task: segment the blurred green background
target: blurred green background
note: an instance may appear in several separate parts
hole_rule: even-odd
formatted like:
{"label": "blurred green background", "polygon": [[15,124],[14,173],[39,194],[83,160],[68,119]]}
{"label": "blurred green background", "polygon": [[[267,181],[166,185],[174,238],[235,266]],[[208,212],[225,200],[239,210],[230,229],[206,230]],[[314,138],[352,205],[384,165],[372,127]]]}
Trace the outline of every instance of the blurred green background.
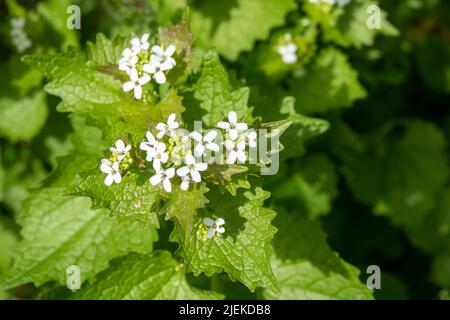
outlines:
{"label": "blurred green background", "polygon": [[[251,87],[250,105],[255,107],[254,112],[270,121],[271,111],[286,96],[295,96],[297,112],[328,120],[331,129],[312,140],[298,153],[291,151],[297,146],[288,146],[279,175],[265,179],[266,188],[272,193],[271,205],[294,211],[300,211],[310,219],[319,220],[328,236],[328,243],[344,259],[362,270],[361,278],[365,283],[367,266],[375,264],[382,269],[382,290],[375,290],[375,297],[383,299],[435,299],[448,297],[450,286],[450,196],[449,171],[450,111],[450,2],[443,0],[414,0],[380,1],[379,5],[387,15],[386,24],[378,35],[368,34],[358,17],[360,8],[354,3],[334,18],[322,17],[301,0],[283,19],[247,45],[237,48],[228,40],[226,30],[232,30],[234,21],[231,15],[238,1],[190,1],[195,51],[216,47],[234,82]],[[184,0],[159,1],[155,0],[68,1],[64,0],[29,1],[0,0],[0,275],[6,273],[11,264],[14,248],[20,237],[18,222],[22,203],[31,188],[39,188],[41,183],[56,167],[56,158],[71,148],[71,124],[67,115],[55,111],[59,99],[44,92],[44,76],[23,64],[10,35],[12,18],[25,17],[25,32],[33,44],[22,53],[49,53],[64,50],[69,46],[83,47],[100,32],[110,36],[148,31],[179,21],[186,5]],[[287,32],[294,34],[299,45],[299,64],[289,69],[275,59],[271,47]],[[82,9],[81,30],[70,30],[66,27],[67,7],[77,3]],[[13,293],[13,298],[35,298],[37,290],[31,286],[22,286]],[[241,293],[235,286],[232,297],[247,298],[247,292]],[[246,22],[258,28],[259,20]],[[11,297],[10,293],[0,292],[0,297]]]}

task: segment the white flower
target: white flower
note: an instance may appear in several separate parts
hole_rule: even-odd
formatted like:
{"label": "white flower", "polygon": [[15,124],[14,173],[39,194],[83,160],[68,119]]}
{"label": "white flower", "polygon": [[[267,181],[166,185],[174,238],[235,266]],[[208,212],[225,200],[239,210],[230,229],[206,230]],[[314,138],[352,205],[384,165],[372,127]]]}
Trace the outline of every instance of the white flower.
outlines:
{"label": "white flower", "polygon": [[132,69],[135,69],[135,67],[139,59],[135,52],[132,50],[128,48],[127,48],[123,50],[122,55],[122,56],[119,61],[119,69],[128,72],[126,73],[130,73]]}
{"label": "white flower", "polygon": [[114,162],[111,166],[111,162],[107,159],[102,159],[100,167],[101,172],[106,173],[107,175],[103,183],[107,186],[111,186],[113,182],[117,183],[118,184],[120,183],[122,178],[119,169],[119,162]]}
{"label": "white flower", "polygon": [[166,146],[163,142],[158,142],[155,147],[149,151],[148,151],[146,160],[148,161],[152,161],[153,159],[153,165],[155,169],[159,167],[162,163],[166,163],[168,160],[169,156],[167,152],[166,151]]}
{"label": "white flower", "polygon": [[215,237],[213,236],[217,233],[215,232],[221,233],[221,234],[225,232],[225,228],[221,226],[225,224],[225,223],[224,219],[220,218],[214,220],[210,218],[204,218],[203,220],[204,226],[205,224],[208,228],[209,227],[207,231],[207,237],[210,238]]}
{"label": "white flower", "polygon": [[130,42],[132,46],[132,50],[137,54],[148,50],[150,45],[149,46],[148,40],[150,35],[149,33],[145,33],[141,38],[135,37],[137,38],[133,38]]}
{"label": "white flower", "polygon": [[205,148],[215,152],[219,152],[219,146],[215,143],[213,142],[217,135],[217,131],[211,130],[211,131],[207,132],[203,137],[201,133],[200,133],[196,131],[190,133],[190,137],[195,141],[197,142],[197,145],[195,146],[194,153],[196,156],[200,156],[204,153],[205,149]]}
{"label": "white flower", "polygon": [[160,166],[155,168],[156,174],[151,177],[150,176],[149,182],[154,186],[162,183],[163,189],[167,192],[171,192],[172,190],[172,186],[170,180],[170,179],[174,177],[175,173],[175,169],[173,168],[169,168],[165,170],[161,167]]}
{"label": "white flower", "polygon": [[169,115],[168,119],[167,124],[163,123],[158,123],[156,127],[156,129],[160,132],[157,134],[157,138],[159,139],[166,135],[170,137],[172,134],[172,130],[176,130],[179,126],[179,122],[174,120],[176,119],[176,113],[173,113]]}
{"label": "white flower", "polygon": [[208,168],[206,163],[196,163],[195,158],[191,155],[187,155],[184,160],[186,166],[180,167],[177,171],[178,176],[183,177],[190,174],[191,177],[194,182],[201,182],[201,178],[200,171],[204,171]]}
{"label": "white flower", "polygon": [[10,24],[11,26],[14,30],[23,29],[25,25],[25,18],[23,17],[19,17],[17,18],[13,18],[10,20]]}
{"label": "white flower", "polygon": [[26,22],[24,17],[20,17],[18,18],[12,18],[10,21],[11,26],[10,35],[12,39],[12,42],[16,48],[16,50],[20,53],[24,52],[27,49],[32,46],[32,43],[23,29],[24,29],[25,23]]}
{"label": "white flower", "polygon": [[296,44],[292,43],[288,43],[288,44],[278,46],[277,50],[278,52],[281,56],[283,63],[288,64],[294,64],[297,62],[298,58],[296,52],[298,48]]}
{"label": "white flower", "polygon": [[247,157],[245,151],[245,141],[236,141],[226,140],[225,143],[225,147],[227,150],[227,161],[226,159],[227,164],[234,164],[238,159],[241,163],[245,162]]}
{"label": "white flower", "polygon": [[147,153],[147,161],[151,161],[153,159],[149,159],[149,152],[153,151],[156,147],[159,142],[158,142],[150,131],[147,131],[146,135],[147,139],[147,141],[144,141],[140,143],[140,150],[146,151]]}
{"label": "white flower", "polygon": [[141,77],[138,76],[138,73],[136,69],[131,69],[129,73],[129,74],[131,80],[123,84],[123,90],[126,92],[130,92],[128,91],[134,90],[134,97],[139,100],[142,96],[142,86],[149,82],[150,80],[150,76],[146,74],[145,74]]}
{"label": "white flower", "polygon": [[129,145],[125,146],[124,142],[121,140],[117,140],[115,143],[115,147],[110,147],[110,151],[118,155],[118,160],[120,161],[124,159],[129,151],[131,150],[131,145]]}
{"label": "white flower", "polygon": [[174,45],[169,45],[166,50],[164,50],[159,46],[156,45],[152,47],[151,51],[155,54],[151,56],[153,56],[163,63],[167,63],[172,66],[171,67],[171,68],[176,65],[176,61],[171,57],[175,52],[176,48]]}
{"label": "white flower", "polygon": [[184,191],[188,189],[192,181],[191,177],[188,175],[186,175],[182,177],[181,176],[182,182],[180,185],[181,190],[185,190]]}
{"label": "white flower", "polygon": [[250,148],[255,148],[257,145],[256,138],[257,140],[257,133],[253,130],[248,130],[244,135],[244,139],[245,143],[249,145]]}
{"label": "white flower", "polygon": [[153,75],[154,78],[158,84],[164,84],[166,81],[166,77],[164,73],[164,71],[170,70],[173,66],[169,63],[160,61],[159,59],[152,55],[150,59],[150,63],[144,64],[142,68],[143,68],[143,71]]}
{"label": "white flower", "polygon": [[217,126],[222,129],[225,129],[229,135],[230,139],[234,141],[238,138],[238,134],[240,131],[244,131],[248,129],[248,127],[246,123],[237,123],[237,116],[236,112],[232,111],[231,110],[228,114],[228,118],[229,122],[223,122],[223,121],[218,123]]}

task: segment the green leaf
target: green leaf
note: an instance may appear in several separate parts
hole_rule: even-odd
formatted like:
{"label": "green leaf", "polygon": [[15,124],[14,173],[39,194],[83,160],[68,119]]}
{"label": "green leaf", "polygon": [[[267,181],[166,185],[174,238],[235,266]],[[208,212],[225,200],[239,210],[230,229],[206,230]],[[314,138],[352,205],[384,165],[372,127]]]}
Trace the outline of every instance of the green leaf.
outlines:
{"label": "green leaf", "polygon": [[292,175],[285,176],[280,184],[276,186],[275,190],[272,194],[273,198],[279,201],[287,201],[291,199],[297,200],[294,203],[311,219],[315,219],[330,212],[332,208],[332,201],[337,195],[337,183],[338,179],[334,164],[324,155],[312,155],[302,161],[296,173]]}
{"label": "green leaf", "polygon": [[296,99],[292,97],[284,97],[280,111],[281,115],[286,115],[291,124],[281,138],[281,142],[284,147],[282,155],[283,159],[300,156],[304,153],[304,143],[308,140],[327,131],[330,125],[326,120],[315,118],[305,116],[296,112],[294,107]]}
{"label": "green leaf", "polygon": [[163,195],[159,186],[152,186],[147,179],[133,172],[128,172],[123,178],[120,184],[115,184],[109,187],[104,184],[105,175],[101,173],[99,169],[93,169],[93,170],[83,174],[81,181],[74,185],[70,193],[71,195],[91,197],[92,201],[92,209],[99,209],[106,208],[110,210],[107,212],[121,220],[128,220],[137,221],[144,226],[151,224],[159,228],[159,223],[156,208]]}
{"label": "green leaf", "polygon": [[[176,225],[172,239],[179,242],[180,246],[177,252],[184,258],[187,271],[198,275],[203,272],[208,276],[225,271],[233,281],[239,280],[252,291],[257,287],[262,287],[276,289],[276,283],[271,270],[269,262],[270,251],[269,242],[277,231],[270,223],[276,214],[271,210],[262,207],[264,201],[269,197],[269,193],[258,188],[254,191],[239,192],[235,197],[226,193],[212,192],[208,193],[208,199],[204,198],[205,189],[201,187],[189,192],[173,192],[171,198],[167,203],[166,214],[175,221]],[[212,218],[223,218],[225,222],[225,232],[222,236],[217,235],[207,240],[202,220],[207,217]]]}
{"label": "green leaf", "polygon": [[299,299],[372,299],[371,291],[358,280],[359,270],[344,261],[335,253],[331,250],[326,242],[326,236],[320,228],[319,223],[307,220],[296,214],[281,212],[274,221],[278,231],[277,236],[273,241],[274,253],[272,261],[273,270],[279,284],[280,294],[270,290],[263,290],[263,298],[268,299],[292,300]]}
{"label": "green leaf", "polygon": [[42,91],[37,91],[34,95],[18,99],[0,98],[0,135],[5,137],[14,142],[21,140],[29,140],[38,134],[44,125],[47,118],[47,113],[46,94]]}
{"label": "green leaf", "polygon": [[213,51],[209,51],[204,55],[202,71],[195,88],[194,98],[201,102],[200,107],[204,110],[202,120],[209,127],[215,127],[219,121],[222,121],[227,115],[229,111],[235,111],[243,119],[247,119],[251,116],[252,109],[247,106],[249,93],[249,88],[245,87],[235,90],[232,87],[229,81],[227,72],[221,64],[217,53]]}
{"label": "green leaf", "polygon": [[200,290],[192,287],[187,283],[183,269],[183,265],[177,263],[168,251],[158,251],[150,256],[139,254],[132,254],[113,260],[109,268],[98,275],[97,281],[83,288],[72,296],[71,299],[129,300],[146,300],[150,299],[159,300],[189,300],[202,299],[206,300],[217,299],[223,299],[223,296],[211,291]]}
{"label": "green leaf", "polygon": [[263,40],[267,38],[271,29],[284,24],[284,19],[287,13],[296,8],[296,4],[294,0],[263,1],[257,0],[240,0],[232,1],[231,0],[218,2],[204,1],[198,1],[194,3],[192,10],[192,28],[194,36],[197,37],[200,44],[208,49],[212,47],[216,48],[220,54],[230,60],[236,60],[242,51],[248,51],[252,49],[254,44],[257,40]]}
{"label": "green leaf", "polygon": [[343,13],[339,18],[337,24],[324,30],[324,36],[327,41],[331,41],[345,47],[353,46],[357,48],[360,48],[364,46],[373,46],[375,39],[378,34],[382,34],[390,36],[398,36],[399,32],[387,19],[385,11],[381,10],[380,15],[380,23],[381,29],[369,29],[367,25],[371,18],[367,11],[370,5],[376,5],[373,1],[359,0],[354,0],[342,9]]}
{"label": "green leaf", "polygon": [[18,245],[13,266],[9,273],[0,283],[0,288],[10,288],[17,285],[32,282],[38,286],[48,281],[55,280],[64,286],[66,282],[66,268],[72,265],[76,265],[80,267],[82,275],[82,281],[93,278],[96,273],[106,268],[110,259],[132,252],[148,253],[152,252],[152,243],[158,238],[154,229],[141,229],[136,225],[130,222],[119,223],[104,212],[95,212],[90,209],[90,200],[85,198],[61,196],[65,189],[57,188],[46,188],[39,191],[33,192],[25,203],[23,212],[21,213],[19,223],[23,227],[21,233],[23,239]]}
{"label": "green leaf", "polygon": [[326,48],[321,51],[314,62],[307,68],[305,73],[291,80],[290,84],[292,92],[295,92],[298,108],[303,113],[322,113],[332,109],[350,107],[354,101],[361,99],[366,97],[366,91],[358,81],[358,74],[350,65],[346,56],[338,50],[333,48]]}
{"label": "green leaf", "polygon": [[[359,143],[352,143],[350,148],[339,147],[340,141],[336,145],[343,162],[342,171],[352,192],[359,201],[372,206],[375,213],[388,216],[394,224],[409,228],[414,228],[421,225],[428,210],[432,208],[437,191],[443,186],[449,174],[448,160],[444,153],[446,143],[442,132],[432,124],[418,120],[404,122],[396,126],[390,126],[378,132]],[[333,135],[336,141],[345,139],[336,131]],[[358,144],[359,148],[355,148]]]}

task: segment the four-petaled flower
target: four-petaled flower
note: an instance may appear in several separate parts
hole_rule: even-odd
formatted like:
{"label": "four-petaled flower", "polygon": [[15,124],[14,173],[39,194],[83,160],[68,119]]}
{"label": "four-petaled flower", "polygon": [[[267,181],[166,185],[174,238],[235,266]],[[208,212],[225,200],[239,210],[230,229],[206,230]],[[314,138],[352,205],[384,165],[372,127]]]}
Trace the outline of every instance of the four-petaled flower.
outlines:
{"label": "four-petaled flower", "polygon": [[144,64],[142,68],[144,72],[146,72],[153,75],[153,77],[158,84],[164,84],[166,81],[166,77],[164,73],[164,71],[170,70],[173,66],[169,63],[167,62],[161,61],[154,56],[152,55],[150,59],[150,63],[146,64]]}
{"label": "four-petaled flower", "polygon": [[111,161],[107,159],[102,159],[100,167],[101,172],[106,173],[107,175],[104,181],[105,185],[107,186],[111,186],[113,182],[117,183],[118,184],[121,182],[122,178],[119,168],[119,162],[115,162],[111,164]]}
{"label": "four-petaled flower", "polygon": [[248,127],[246,123],[238,123],[237,120],[237,116],[236,112],[232,111],[231,110],[228,114],[228,118],[229,122],[226,122],[222,121],[217,124],[218,127],[227,131],[228,134],[230,139],[234,141],[238,138],[238,136],[239,132],[246,131]]}
{"label": "four-petaled flower", "polygon": [[237,160],[242,163],[246,162],[247,156],[245,150],[245,141],[236,141],[226,140],[225,143],[225,147],[227,151],[227,158],[226,160],[227,164],[234,164]]}
{"label": "four-petaled flower", "polygon": [[154,45],[151,50],[154,55],[151,56],[153,56],[163,63],[167,63],[172,66],[170,67],[172,68],[176,65],[176,61],[172,58],[172,56],[175,52],[176,48],[174,45],[170,45],[165,49],[167,50],[162,49],[160,46]]}
{"label": "four-petaled flower", "polygon": [[155,147],[155,148],[151,149],[147,154],[147,161],[153,161],[153,165],[155,169],[159,167],[160,167],[161,163],[166,163],[168,160],[169,156],[167,152],[166,151],[166,146],[163,142],[158,142]]}
{"label": "four-petaled flower", "polygon": [[169,115],[168,119],[167,124],[161,122],[157,124],[156,129],[159,131],[156,138],[160,139],[165,135],[169,136],[169,138],[172,134],[172,130],[176,130],[179,126],[179,122],[174,119],[176,119],[176,115],[177,114],[173,113]]}
{"label": "four-petaled flower", "polygon": [[131,40],[130,42],[132,46],[132,50],[137,54],[148,50],[150,45],[148,41],[150,34],[148,33],[146,33],[142,35],[141,38],[136,37]]}
{"label": "four-petaled flower", "polygon": [[257,133],[253,130],[248,130],[244,135],[244,140],[247,145],[251,148],[255,148],[257,145],[256,138],[257,140]]}
{"label": "four-petaled flower", "polygon": [[131,145],[129,145],[125,146],[125,143],[121,140],[117,140],[115,143],[115,147],[110,147],[110,151],[113,153],[117,154],[117,158],[119,161],[119,162],[123,160],[131,149]]}
{"label": "four-petaled flower", "polygon": [[225,228],[221,226],[225,224],[225,220],[223,218],[219,218],[215,220],[214,220],[210,218],[204,218],[202,223],[208,227],[209,227],[207,231],[207,236],[209,239],[213,237],[216,233],[220,233],[221,234],[225,232]]}
{"label": "four-petaled flower", "polygon": [[294,64],[297,62],[298,58],[296,52],[298,49],[297,45],[293,43],[292,43],[287,44],[278,46],[277,52],[278,50],[278,52],[281,56],[283,63],[288,64]]}
{"label": "four-petaled flower", "polygon": [[177,171],[177,175],[181,177],[183,177],[190,174],[191,177],[194,182],[201,182],[201,178],[200,171],[204,171],[208,168],[206,163],[196,163],[196,162],[195,158],[191,155],[187,155],[184,160],[186,166],[180,167]]}
{"label": "four-petaled flower", "polygon": [[142,95],[142,86],[149,82],[150,80],[150,76],[146,74],[142,75],[140,78],[136,69],[131,69],[129,74],[130,78],[130,81],[124,83],[123,86],[123,90],[126,92],[130,92],[128,91],[134,90],[134,97],[139,100],[141,99]]}
{"label": "four-petaled flower", "polygon": [[172,191],[172,187],[170,179],[174,177],[175,173],[175,169],[173,168],[164,169],[160,166],[155,168],[156,174],[151,177],[150,177],[149,181],[151,185],[155,186],[162,183],[162,185],[165,191],[169,193]]}
{"label": "four-petaled flower", "polygon": [[197,142],[197,144],[194,149],[194,153],[196,156],[200,156],[204,154],[205,148],[212,151],[217,152],[219,151],[219,146],[215,143],[213,142],[217,136],[217,132],[213,130],[212,130],[208,132],[204,135],[203,137],[201,133],[200,133],[196,131],[190,133],[190,137],[195,141]]}

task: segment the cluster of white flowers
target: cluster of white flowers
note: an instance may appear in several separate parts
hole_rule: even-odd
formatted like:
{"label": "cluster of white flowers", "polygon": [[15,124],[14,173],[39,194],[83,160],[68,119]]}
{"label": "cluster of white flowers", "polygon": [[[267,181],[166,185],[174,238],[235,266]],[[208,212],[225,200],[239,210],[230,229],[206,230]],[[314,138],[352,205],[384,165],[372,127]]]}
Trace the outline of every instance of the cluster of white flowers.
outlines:
{"label": "cluster of white flowers", "polygon": [[326,4],[332,5],[337,4],[341,7],[343,7],[350,3],[351,0],[309,0],[310,3],[318,4],[319,5],[323,3]]}
{"label": "cluster of white flowers", "polygon": [[121,140],[117,140],[114,147],[111,147],[109,150],[111,151],[112,155],[110,159],[101,159],[100,171],[106,174],[104,182],[106,186],[111,186],[113,182],[119,184],[122,179],[122,173],[128,169],[129,165],[133,163],[133,160],[130,154],[131,145],[127,145]]}
{"label": "cluster of white flowers", "polygon": [[19,53],[22,53],[30,47],[32,46],[32,42],[31,41],[28,37],[24,30],[25,24],[25,19],[24,17],[20,17],[18,18],[12,18],[10,21],[11,28],[10,35],[13,43]]}
{"label": "cluster of white flowers", "polygon": [[288,33],[284,35],[282,43],[277,47],[277,51],[280,55],[284,64],[294,64],[296,63],[298,58],[296,53],[298,49],[298,47],[292,40],[292,34]]}
{"label": "cluster of white flowers", "polygon": [[166,81],[166,72],[170,70],[176,65],[176,61],[172,57],[176,50],[175,45],[170,45],[165,49],[157,45],[155,45],[150,48],[149,38],[150,34],[146,33],[141,38],[133,38],[131,41],[131,48],[123,49],[122,56],[119,60],[119,69],[126,72],[131,79],[123,84],[123,90],[126,92],[133,91],[135,99],[141,100],[143,94],[142,87],[153,79],[159,84],[164,84]]}
{"label": "cluster of white flowers", "polygon": [[[151,162],[154,172],[149,181],[153,186],[160,185],[167,193],[172,191],[172,179],[177,176],[181,179],[180,189],[187,190],[192,183],[198,183],[202,181],[202,174],[208,167],[208,163],[201,160],[209,150],[216,153],[220,151],[220,146],[215,142],[218,135],[217,130],[210,130],[204,133],[196,131],[190,132],[181,128],[175,114],[170,114],[166,123],[158,123],[155,128],[157,132],[155,136],[150,130],[146,134],[146,141],[140,142],[139,149],[146,153],[145,161]],[[217,127],[225,131],[225,137],[223,145],[226,150],[226,164],[233,164],[237,162],[244,163],[247,159],[246,147],[253,148],[257,146],[257,135],[255,131],[248,128],[248,124],[238,121],[236,112],[232,111],[228,113],[228,122],[222,121],[218,123]],[[111,186],[113,182],[120,183],[122,176],[134,161],[130,154],[131,146],[125,144],[122,140],[118,140],[114,147],[109,148],[113,156],[109,159],[102,159],[100,170],[107,175],[104,181],[105,185]]]}

